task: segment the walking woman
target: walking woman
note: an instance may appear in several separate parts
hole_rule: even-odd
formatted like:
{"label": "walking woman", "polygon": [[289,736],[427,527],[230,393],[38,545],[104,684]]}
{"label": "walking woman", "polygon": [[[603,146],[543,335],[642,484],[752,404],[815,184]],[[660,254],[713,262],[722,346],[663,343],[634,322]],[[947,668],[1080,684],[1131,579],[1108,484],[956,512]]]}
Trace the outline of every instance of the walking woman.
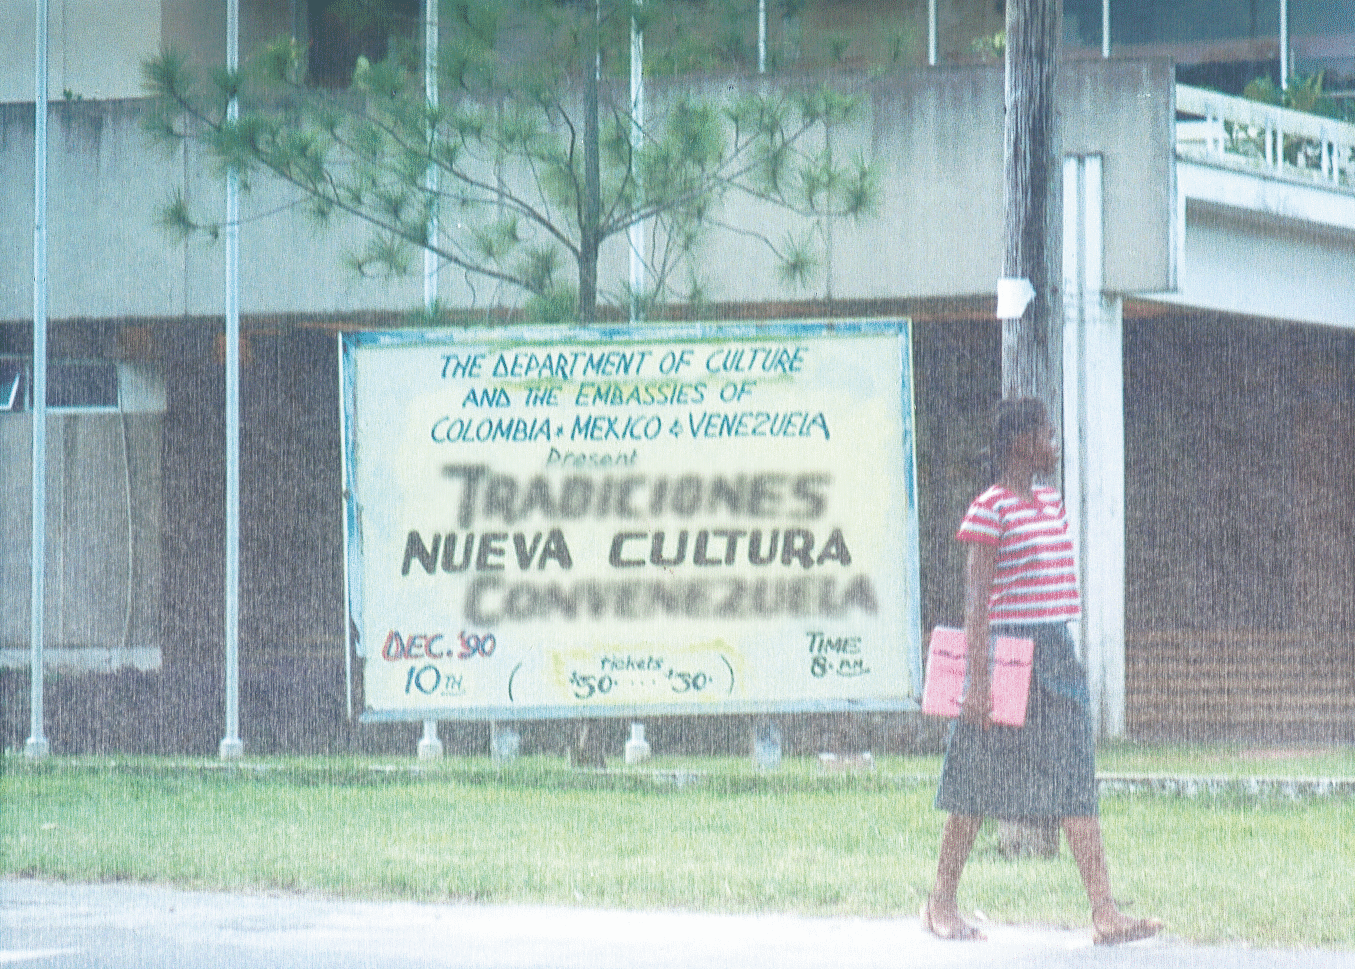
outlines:
{"label": "walking woman", "polygon": [[[970,505],[956,538],[968,545],[964,627],[968,657],[967,688],[958,720],[952,726],[935,806],[949,814],[943,829],[935,884],[921,913],[924,928],[944,939],[983,939],[982,933],[961,918],[956,901],[958,882],[984,818],[1060,820],[1091,903],[1095,942],[1109,944],[1148,938],[1162,929],[1160,920],[1127,916],[1119,910],[1111,894],[1100,830],[1086,677],[1066,626],[1080,611],[1073,548],[1061,499],[1055,490],[1035,483],[1056,471],[1058,454],[1043,403],[1035,399],[1005,400],[998,407],[990,450],[994,483]],[[990,640],[997,635],[1034,639],[1035,651],[1026,720],[1022,728],[996,726],[990,721],[990,663],[974,660],[990,656]]]}

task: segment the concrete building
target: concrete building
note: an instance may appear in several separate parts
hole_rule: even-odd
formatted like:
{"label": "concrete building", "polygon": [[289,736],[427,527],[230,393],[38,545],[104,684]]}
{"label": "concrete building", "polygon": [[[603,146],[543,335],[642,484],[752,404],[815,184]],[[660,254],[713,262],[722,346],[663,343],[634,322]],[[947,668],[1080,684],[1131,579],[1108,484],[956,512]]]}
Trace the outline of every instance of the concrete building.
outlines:
{"label": "concrete building", "polygon": [[[1087,613],[1080,632],[1103,736],[1355,741],[1355,555],[1344,510],[1355,496],[1355,301],[1355,127],[1209,92],[1177,80],[1279,67],[1278,44],[1262,27],[1273,4],[1240,2],[1211,20],[1204,1],[1175,5],[1175,20],[1142,14],[1155,6],[1111,4],[1111,28],[1140,57],[1097,57],[1092,4],[1067,3],[1070,56],[1060,80],[1064,129],[1065,489],[1078,527]],[[48,499],[48,731],[55,750],[216,750],[221,717],[223,418],[222,254],[218,245],[173,242],[156,227],[156,209],[173,190],[213,205],[223,192],[209,165],[189,149],[165,156],[143,134],[139,64],[166,43],[212,57],[225,25],[220,3],[139,1],[112,8],[53,2],[48,215],[52,383]],[[932,32],[925,2],[905,7],[902,67],[839,76],[865,98],[866,117],[843,137],[881,168],[882,208],[875,221],[836,232],[830,274],[811,294],[790,299],[769,264],[718,235],[704,255],[711,298],[727,317],[908,315],[915,321],[925,625],[959,618],[961,561],[949,537],[976,485],[970,472],[983,417],[999,388],[993,293],[1000,272],[1002,76],[980,41],[1002,24],[988,0],[940,0]],[[329,751],[394,737],[348,724],[344,714],[340,493],[334,331],[400,323],[421,299],[418,279],[394,285],[352,277],[341,261],[356,232],[312,233],[281,188],[262,182],[243,204],[242,657],[245,738],[251,750]],[[29,471],[26,354],[30,353],[33,142],[31,4],[0,0],[12,36],[0,59],[0,246],[17,255],[0,272],[0,535],[0,691],[6,747],[27,735]],[[297,3],[241,3],[245,50],[280,32],[310,38],[314,58],[357,56],[351,45],[323,52],[323,8]],[[1307,7],[1289,44],[1294,65],[1352,72],[1335,2]],[[768,31],[785,58],[844,26],[817,7]],[[453,304],[495,311],[502,301],[446,273],[442,293]],[[620,245],[604,253],[604,273],[625,277]]]}

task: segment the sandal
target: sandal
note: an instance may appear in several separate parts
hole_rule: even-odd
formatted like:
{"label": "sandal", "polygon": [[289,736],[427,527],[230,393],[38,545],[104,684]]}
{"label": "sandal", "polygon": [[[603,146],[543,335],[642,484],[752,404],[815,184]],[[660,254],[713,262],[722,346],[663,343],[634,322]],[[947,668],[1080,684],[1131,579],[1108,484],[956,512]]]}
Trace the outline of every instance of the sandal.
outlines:
{"label": "sandal", "polygon": [[948,927],[938,928],[932,918],[930,908],[930,899],[925,900],[920,911],[920,918],[923,929],[936,938],[949,941],[986,941],[986,937],[980,930],[959,918],[959,928],[952,928]]}
{"label": "sandal", "polygon": [[1163,923],[1154,917],[1129,920],[1116,929],[1104,932],[1094,928],[1093,941],[1095,945],[1116,945],[1150,938],[1158,934],[1163,929]]}

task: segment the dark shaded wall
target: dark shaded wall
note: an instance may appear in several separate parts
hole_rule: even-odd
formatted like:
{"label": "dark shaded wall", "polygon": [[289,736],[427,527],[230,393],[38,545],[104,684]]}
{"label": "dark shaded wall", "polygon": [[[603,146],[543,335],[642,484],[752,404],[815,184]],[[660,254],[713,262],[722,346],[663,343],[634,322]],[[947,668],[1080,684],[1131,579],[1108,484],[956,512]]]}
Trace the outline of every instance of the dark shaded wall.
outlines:
{"label": "dark shaded wall", "polygon": [[1355,477],[1355,334],[1213,314],[1182,314],[1125,323],[1125,397],[1127,488],[1127,725],[1133,737],[1323,743],[1355,741],[1355,524],[1350,515]]}
{"label": "dark shaded wall", "polygon": [[[348,722],[344,679],[342,497],[336,337],[324,329],[290,327],[248,332],[241,346],[240,588],[239,627],[241,733],[249,753],[326,753],[380,746],[384,737],[406,743],[413,728],[360,729]],[[166,689],[176,697],[180,712],[160,742],[162,750],[213,754],[224,732],[223,669],[224,657],[224,345],[213,327],[165,327],[164,348],[169,397],[164,446],[166,519],[165,564]]]}
{"label": "dark shaded wall", "polygon": [[[150,349],[166,376],[167,409],[163,435],[163,482],[165,506],[163,616],[165,665],[162,688],[173,701],[173,713],[163,719],[153,750],[160,753],[204,754],[215,751],[224,731],[222,678],[224,627],[223,597],[224,581],[224,373],[215,350],[215,325],[168,324],[156,327]],[[242,367],[242,394],[247,394],[254,374]],[[252,431],[242,419],[242,455],[247,453],[243,438]]]}
{"label": "dark shaded wall", "polygon": [[924,637],[936,624],[959,625],[963,620],[965,564],[965,550],[953,537],[972,499],[989,484],[980,455],[987,446],[992,410],[1001,393],[1001,324],[993,320],[961,319],[915,323],[914,364],[916,386],[917,450]]}

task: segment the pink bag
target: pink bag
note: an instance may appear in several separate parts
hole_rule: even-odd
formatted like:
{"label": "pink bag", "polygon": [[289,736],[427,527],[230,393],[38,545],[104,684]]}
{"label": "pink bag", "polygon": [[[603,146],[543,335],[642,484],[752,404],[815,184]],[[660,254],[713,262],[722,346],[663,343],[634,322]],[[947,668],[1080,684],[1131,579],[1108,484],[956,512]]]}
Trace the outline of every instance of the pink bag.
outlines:
{"label": "pink bag", "polygon": [[[964,630],[938,626],[933,630],[928,651],[928,661],[922,699],[922,711],[927,714],[951,718],[957,717],[963,698],[967,645]],[[990,685],[993,723],[1018,727],[1024,724],[1031,676],[1034,644],[1033,640],[998,636],[995,642]]]}

